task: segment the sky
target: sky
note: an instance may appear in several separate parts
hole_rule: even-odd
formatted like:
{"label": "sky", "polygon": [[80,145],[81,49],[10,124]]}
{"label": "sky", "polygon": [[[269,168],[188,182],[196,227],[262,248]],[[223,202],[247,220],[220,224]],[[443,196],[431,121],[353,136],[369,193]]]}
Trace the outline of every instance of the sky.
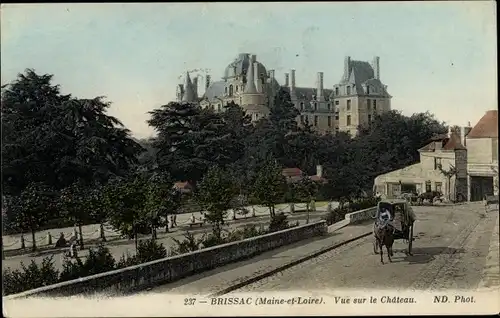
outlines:
{"label": "sky", "polygon": [[[39,74],[54,74],[54,84],[59,84],[63,93],[82,98],[105,96],[112,104],[109,114],[118,117],[137,139],[154,135],[153,129],[147,125],[148,112],[175,99],[176,88],[186,71],[197,70],[202,84],[205,73],[217,80],[222,77],[225,67],[240,53],[252,53],[269,69],[274,69],[277,80],[284,84],[284,73],[295,68],[297,86],[315,87],[317,72],[324,71],[324,86],[329,89],[341,79],[345,55],[355,60],[372,61],[374,56],[379,56],[381,79],[392,96],[392,108],[407,114],[429,111],[440,120],[452,125],[474,125],[488,109],[497,109],[496,3],[492,1],[396,2],[188,3],[13,4],[1,6],[1,84],[9,83],[27,68],[33,68]],[[198,94],[203,95],[203,84]]]}

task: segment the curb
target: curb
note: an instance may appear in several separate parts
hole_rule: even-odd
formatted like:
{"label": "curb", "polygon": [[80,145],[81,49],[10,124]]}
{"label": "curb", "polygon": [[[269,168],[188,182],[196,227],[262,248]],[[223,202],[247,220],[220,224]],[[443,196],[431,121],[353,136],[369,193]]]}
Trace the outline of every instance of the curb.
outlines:
{"label": "curb", "polygon": [[372,234],[372,230],[368,232],[363,234],[347,240],[322,249],[306,256],[274,269],[256,276],[248,279],[244,281],[228,287],[222,290],[209,295],[210,298],[221,296],[225,294],[229,293],[240,288],[258,281],[294,266],[325,253],[357,240],[368,236]]}

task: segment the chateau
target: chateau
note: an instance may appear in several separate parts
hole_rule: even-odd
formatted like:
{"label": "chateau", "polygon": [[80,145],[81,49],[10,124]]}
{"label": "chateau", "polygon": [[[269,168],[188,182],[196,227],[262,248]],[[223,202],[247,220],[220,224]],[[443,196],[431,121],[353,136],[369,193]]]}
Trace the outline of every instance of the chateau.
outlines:
{"label": "chateau", "polygon": [[374,115],[391,109],[390,101],[392,96],[387,93],[387,86],[380,81],[380,74],[379,57],[375,57],[371,63],[363,61],[352,60],[349,56],[344,59],[344,72],[339,82],[330,89],[325,89],[323,83],[323,72],[318,72],[315,87],[297,87],[295,69],[285,74],[283,86],[275,79],[275,70],[267,70],[263,64],[257,61],[256,55],[241,53],[226,68],[221,80],[212,82],[208,74],[205,79],[205,92],[203,96],[198,97],[198,78],[191,78],[187,71],[184,84],[179,84],[177,91],[177,101],[184,102],[198,103],[203,107],[211,107],[217,111],[222,111],[227,103],[233,102],[241,106],[251,117],[254,122],[267,116],[277,93],[282,88],[288,90],[295,106],[300,112],[297,120],[300,124],[307,120],[317,131],[322,133],[343,131],[350,132],[353,137],[356,133],[358,125],[365,125],[370,123]]}

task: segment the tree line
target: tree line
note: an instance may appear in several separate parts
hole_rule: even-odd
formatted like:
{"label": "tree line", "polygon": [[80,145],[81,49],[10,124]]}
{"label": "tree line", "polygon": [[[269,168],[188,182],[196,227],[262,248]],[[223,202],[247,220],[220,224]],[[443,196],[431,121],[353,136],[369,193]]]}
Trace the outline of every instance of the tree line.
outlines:
{"label": "tree line", "polygon": [[[309,123],[299,125],[296,119],[299,114],[286,90],[278,90],[269,116],[254,123],[239,105],[230,102],[221,113],[190,103],[171,102],[149,112],[148,125],[156,131],[156,137],[138,141],[121,122],[107,113],[111,104],[103,97],[83,99],[61,93],[59,85],[53,84],[53,75],[42,75],[28,69],[9,84],[2,86],[2,194],[3,222],[13,230],[34,233],[44,225],[59,220],[79,225],[108,222],[123,233],[136,238],[139,232],[150,231],[154,238],[156,228],[166,226],[167,215],[178,212],[187,201],[196,202],[207,214],[207,220],[213,224],[214,233],[218,234],[228,209],[249,204],[260,204],[268,207],[271,215],[275,216],[274,205],[284,202],[305,201],[315,198],[351,201],[370,190],[377,175],[415,163],[419,158],[417,150],[433,136],[446,131],[445,125],[428,113],[417,113],[408,117],[395,110],[377,115],[369,125],[360,127],[358,135],[353,137],[346,133],[318,134]],[[288,167],[300,168],[306,175],[313,175],[317,165],[323,165],[324,184],[318,184],[306,178],[297,183],[289,183],[282,174],[282,169]],[[172,186],[176,181],[187,181],[194,187],[193,195],[182,194]]]}

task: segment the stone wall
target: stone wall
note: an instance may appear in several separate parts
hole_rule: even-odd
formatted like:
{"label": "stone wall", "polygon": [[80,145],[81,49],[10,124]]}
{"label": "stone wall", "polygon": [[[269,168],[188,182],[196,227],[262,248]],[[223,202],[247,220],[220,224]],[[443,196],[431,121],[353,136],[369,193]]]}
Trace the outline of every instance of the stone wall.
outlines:
{"label": "stone wall", "polygon": [[371,220],[374,216],[376,212],[377,207],[372,207],[370,208],[350,213],[345,215],[345,219],[349,221],[349,224],[353,224],[368,220]]}
{"label": "stone wall", "polygon": [[93,294],[97,293],[113,295],[141,290],[154,286],[172,282],[188,276],[208,270],[233,262],[248,258],[276,248],[309,238],[327,234],[326,220],[256,237],[212,247],[189,253],[129,267],[48,286],[5,297],[4,299],[9,299],[36,296],[68,296],[80,294]]}

